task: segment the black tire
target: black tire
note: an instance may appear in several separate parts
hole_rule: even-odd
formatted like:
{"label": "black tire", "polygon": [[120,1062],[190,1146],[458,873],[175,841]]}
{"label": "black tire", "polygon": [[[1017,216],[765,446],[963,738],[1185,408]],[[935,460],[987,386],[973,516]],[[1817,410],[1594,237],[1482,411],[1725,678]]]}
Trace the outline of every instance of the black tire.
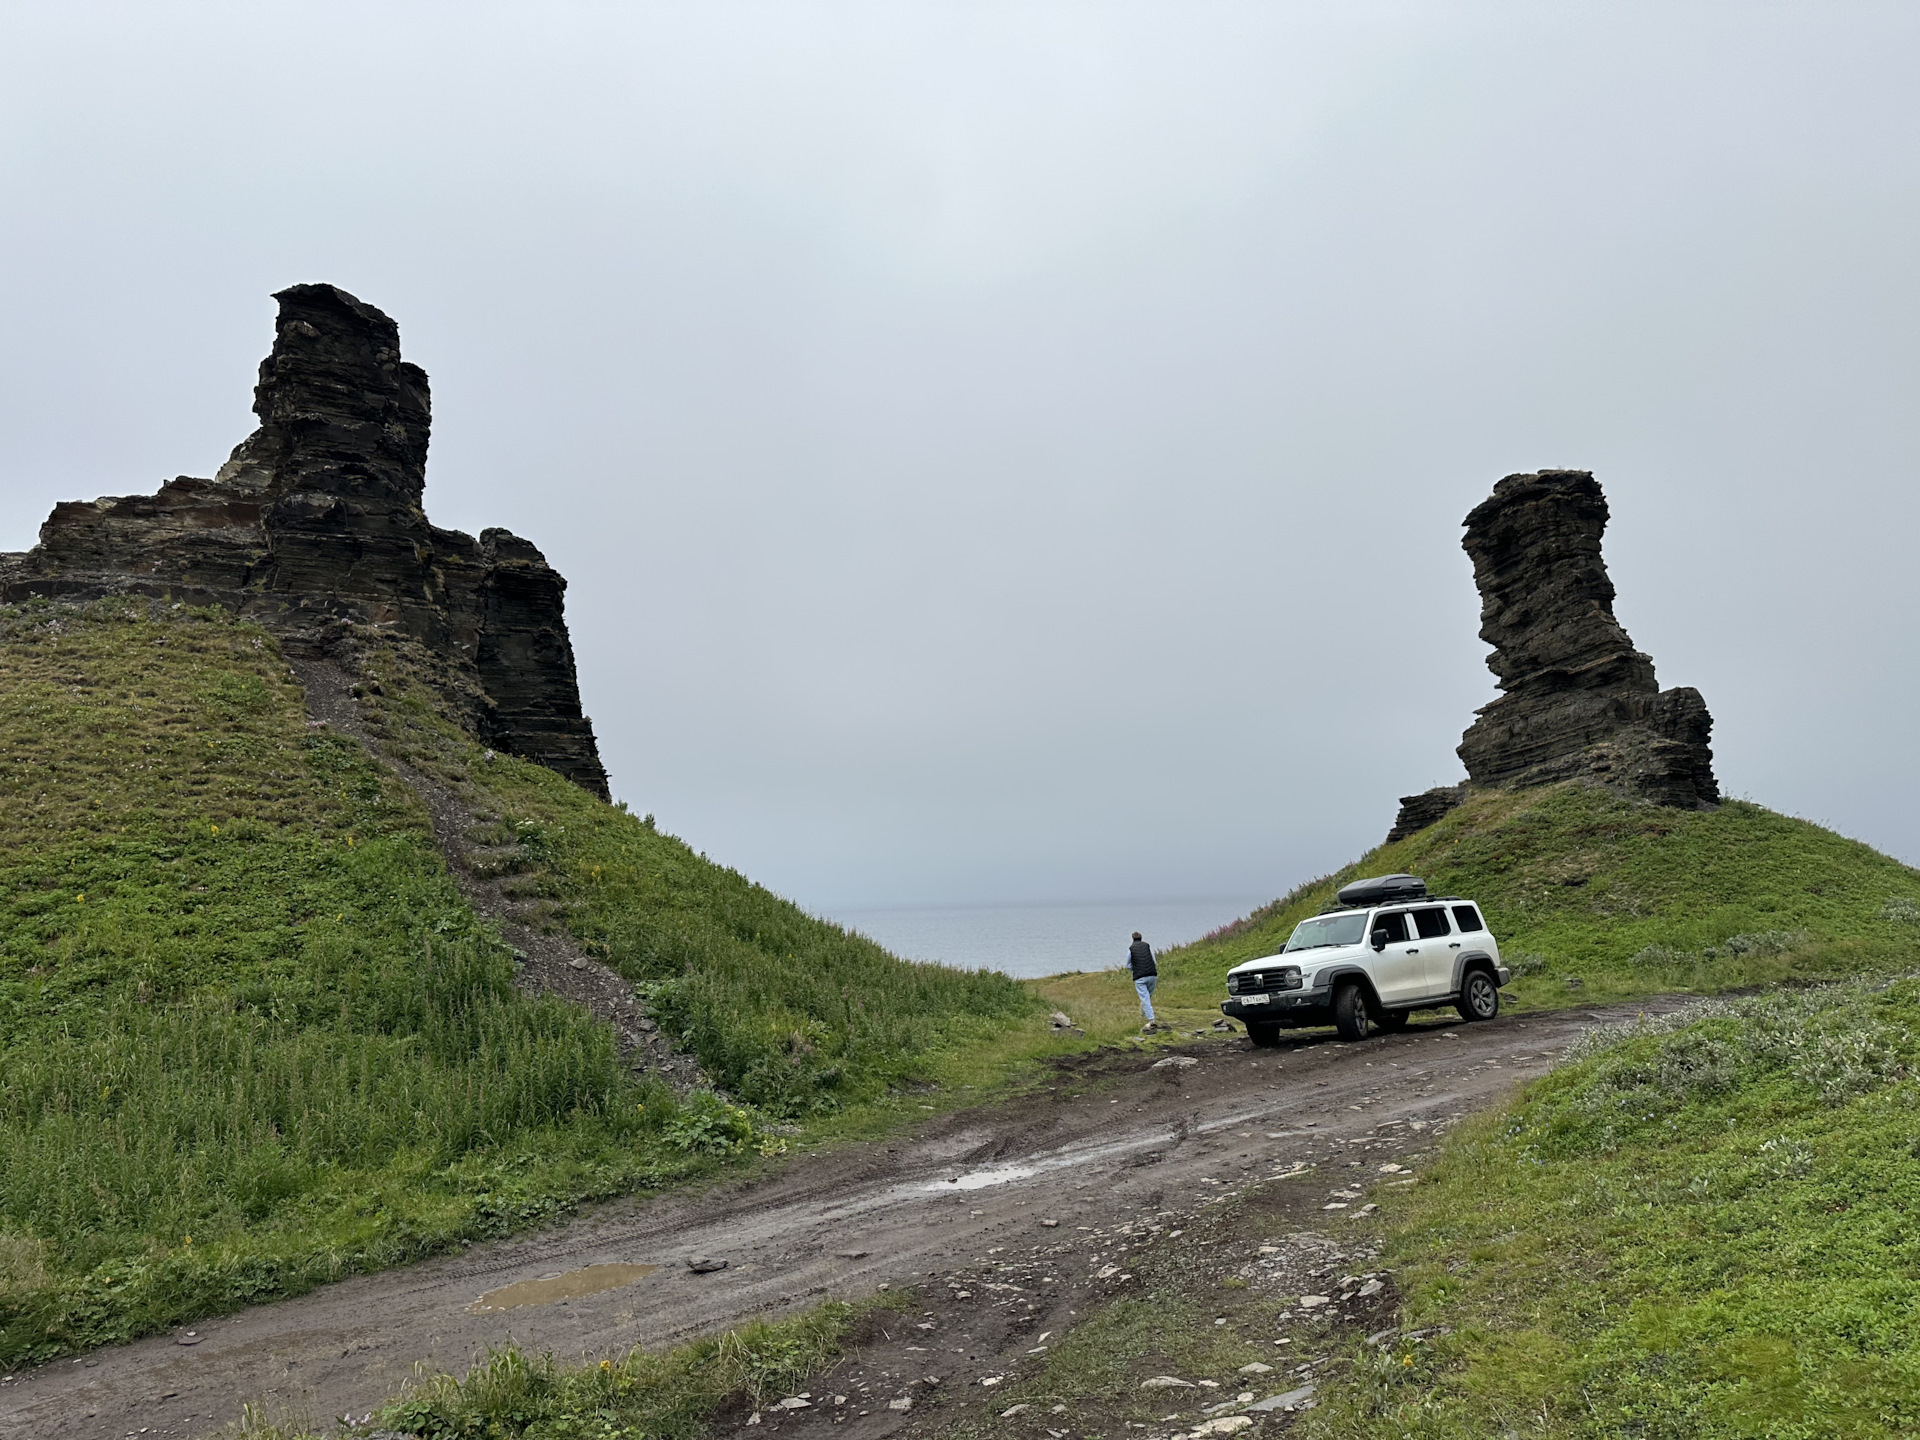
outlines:
{"label": "black tire", "polygon": [[1388,1010],[1375,1017],[1375,1024],[1381,1031],[1396,1032],[1406,1029],[1410,1018],[1410,1012],[1403,1010]]}
{"label": "black tire", "polygon": [[1263,1024],[1247,1023],[1246,1030],[1249,1038],[1255,1046],[1265,1048],[1275,1047],[1279,1044],[1280,1026],[1273,1024]]}
{"label": "black tire", "polygon": [[1359,1041],[1368,1038],[1374,1026],[1368,1007],[1367,996],[1359,984],[1350,982],[1336,990],[1332,1004],[1335,1024],[1340,1037],[1349,1041]]}
{"label": "black tire", "polygon": [[1456,1008],[1463,1020],[1470,1022],[1491,1021],[1498,1015],[1500,1001],[1499,990],[1494,978],[1487,970],[1477,968],[1468,972],[1463,980],[1462,990]]}

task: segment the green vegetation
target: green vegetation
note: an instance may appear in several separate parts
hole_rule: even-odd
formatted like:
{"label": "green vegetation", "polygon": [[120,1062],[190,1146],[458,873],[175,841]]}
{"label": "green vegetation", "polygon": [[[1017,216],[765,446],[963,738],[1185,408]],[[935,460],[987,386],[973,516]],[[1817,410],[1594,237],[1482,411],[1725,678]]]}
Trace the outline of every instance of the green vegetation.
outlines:
{"label": "green vegetation", "polygon": [[[307,726],[301,693],[270,637],[218,613],[132,602],[0,607],[0,1361],[10,1364],[107,1342],[530,1223],[584,1199],[659,1185],[760,1145],[762,1119],[705,1095],[684,1101],[626,1074],[607,1030],[573,1007],[516,991],[511,954],[470,911],[444,868],[417,797],[356,742]],[[643,982],[716,1079],[769,1115],[805,1116],[921,1081],[940,1048],[1033,1008],[1011,981],[907,964],[816,920],[535,766],[499,758],[464,788],[513,832],[529,884],[568,895],[554,912]],[[413,692],[385,707],[396,749],[416,730],[453,746],[452,732]],[[458,764],[481,770],[480,751],[460,737]]]}
{"label": "green vegetation", "polygon": [[454,785],[487,817],[476,839],[509,850],[503,864],[521,895],[546,905],[549,917],[633,983],[661,1022],[729,1093],[769,1114],[789,1119],[823,1115],[930,1079],[936,1055],[970,1041],[985,1041],[1038,1009],[1027,990],[1004,976],[898,960],[872,941],[811,916],[735,871],[716,865],[645,818],[602,803],[547,769],[485,752],[437,712],[396,655],[381,678],[373,718],[396,755]]}
{"label": "green vegetation", "polygon": [[1198,1007],[1222,995],[1226,969],[1279,949],[1297,921],[1330,905],[1337,887],[1359,876],[1406,871],[1423,876],[1434,891],[1477,898],[1518,979],[1508,995],[1523,1005],[1550,1006],[1687,990],[1720,990],[1791,980],[1827,979],[1899,969],[1920,953],[1920,872],[1821,827],[1736,800],[1709,812],[1679,811],[1623,800],[1597,788],[1571,784],[1542,790],[1480,794],[1425,831],[1374,850],[1332,876],[1308,883],[1223,932],[1167,955],[1162,990],[1171,1003]]}
{"label": "green vegetation", "polygon": [[725,1403],[740,1398],[757,1405],[791,1392],[838,1354],[856,1318],[877,1306],[832,1302],[781,1322],[757,1322],[659,1354],[636,1348],[625,1358],[579,1367],[556,1365],[550,1354],[535,1361],[512,1349],[494,1353],[460,1379],[442,1373],[423,1382],[414,1393],[381,1414],[380,1423],[428,1440],[652,1440],[688,1440],[706,1432],[708,1422]]}
{"label": "green vegetation", "polygon": [[506,1229],[585,1197],[659,1182],[703,1163],[660,1132],[680,1115],[671,1097],[625,1076],[606,1032],[573,1009],[514,992],[510,956],[476,924],[442,868],[414,799],[350,742],[307,730],[297,689],[268,639],[221,616],[128,603],[0,610],[0,1231],[0,1355],[8,1364],[109,1341]]}
{"label": "green vegetation", "polygon": [[[762,1403],[792,1393],[856,1339],[862,1321],[904,1302],[884,1295],[858,1305],[835,1301],[783,1321],[754,1323],[657,1354],[636,1348],[624,1358],[579,1366],[558,1365],[550,1354],[535,1359],[512,1347],[495,1351],[461,1378],[440,1372],[417,1381],[406,1396],[379,1412],[372,1424],[429,1440],[688,1440],[706,1434],[713,1416],[730,1402]],[[249,1440],[318,1440],[308,1428],[252,1416],[241,1428]]]}
{"label": "green vegetation", "polygon": [[[1504,1112],[1468,1123],[1412,1191],[1383,1193],[1379,1222],[1406,1299],[1403,1326],[1429,1338],[1381,1350],[1357,1345],[1303,1428],[1320,1437],[1638,1436],[1679,1437],[1889,1436],[1920,1431],[1920,1259],[1910,1219],[1920,1201],[1920,981],[1884,982],[1920,959],[1920,874],[1862,844],[1742,801],[1702,814],[1655,809],[1578,785],[1476,797],[1435,826],[1296,891],[1213,937],[1163,956],[1162,998],[1186,1018],[1208,1014],[1233,963],[1272,952],[1347,879],[1405,869],[1481,902],[1518,978],[1509,998],[1538,1008],[1662,993],[1776,987],[1599,1040]],[[1105,1334],[1117,1353],[1152,1352],[1158,1319],[1107,1306],[1075,1336]],[[1047,993],[1060,1002],[1120,994],[1118,977],[1084,975],[1052,983]]]}
{"label": "green vegetation", "polygon": [[1387,1203],[1391,1263],[1398,1263],[1408,1328],[1450,1327],[1426,1344],[1356,1352],[1356,1367],[1313,1416],[1308,1433],[1325,1437],[1513,1435],[1691,1437],[1895,1436],[1920,1431],[1920,1243],[1911,1222],[1920,1197],[1920,981],[1905,978],[1705,1003],[1699,1011],[1590,1039],[1574,1062],[1531,1086],[1512,1108],[1464,1127],[1418,1186]]}

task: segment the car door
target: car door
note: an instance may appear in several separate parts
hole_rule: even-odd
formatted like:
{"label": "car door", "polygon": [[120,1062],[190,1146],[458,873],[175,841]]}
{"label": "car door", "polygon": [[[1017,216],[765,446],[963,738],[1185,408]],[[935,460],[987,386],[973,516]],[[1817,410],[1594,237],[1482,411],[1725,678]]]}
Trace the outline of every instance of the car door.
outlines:
{"label": "car door", "polygon": [[1454,961],[1460,951],[1461,939],[1454,931],[1445,906],[1435,905],[1414,909],[1409,917],[1414,929],[1414,945],[1418,947],[1423,977],[1422,996],[1446,995],[1452,989]]}
{"label": "car door", "polygon": [[1370,940],[1379,938],[1379,931],[1386,931],[1386,947],[1376,952],[1370,967],[1378,995],[1385,1004],[1404,1003],[1425,994],[1426,974],[1422,949],[1405,910],[1390,910],[1375,914],[1370,927]]}

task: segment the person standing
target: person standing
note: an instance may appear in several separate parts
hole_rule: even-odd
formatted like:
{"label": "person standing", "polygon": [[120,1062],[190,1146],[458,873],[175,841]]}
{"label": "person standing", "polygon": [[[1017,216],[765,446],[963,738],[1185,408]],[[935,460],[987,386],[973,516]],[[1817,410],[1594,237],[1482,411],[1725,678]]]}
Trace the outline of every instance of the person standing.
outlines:
{"label": "person standing", "polygon": [[1144,1018],[1143,1030],[1151,1030],[1156,1023],[1151,997],[1157,984],[1157,967],[1152,949],[1143,939],[1140,932],[1133,932],[1128,961]]}

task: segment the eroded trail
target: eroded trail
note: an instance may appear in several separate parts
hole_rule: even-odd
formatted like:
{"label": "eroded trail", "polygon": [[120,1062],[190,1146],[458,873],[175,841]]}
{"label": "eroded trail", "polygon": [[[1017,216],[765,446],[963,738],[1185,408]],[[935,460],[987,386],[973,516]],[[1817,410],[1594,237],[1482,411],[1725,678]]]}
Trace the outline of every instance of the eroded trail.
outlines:
{"label": "eroded trail", "polygon": [[[945,1115],[892,1142],[791,1158],[766,1174],[705,1191],[603,1206],[571,1223],[257,1308],[14,1377],[0,1387],[0,1438],[35,1440],[205,1436],[237,1418],[243,1400],[296,1409],[316,1421],[369,1410],[389,1397],[417,1362],[459,1369],[486,1347],[512,1342],[569,1359],[668,1343],[833,1296],[918,1283],[964,1265],[988,1246],[1036,1243],[1042,1219],[1083,1223],[1127,1209],[1175,1208],[1337,1151],[1341,1142],[1398,1121],[1414,1130],[1448,1122],[1546,1069],[1580,1030],[1653,1008],[1633,1006],[1509,1018],[1486,1025],[1417,1024],[1404,1033],[1349,1046],[1312,1031],[1263,1052],[1239,1037],[1186,1047],[1194,1066],[1151,1068],[1164,1052],[1099,1053],[1066,1067],[1042,1090],[1002,1104]],[[694,1254],[727,1259],[727,1269],[695,1275],[685,1263]],[[634,1267],[575,1275],[589,1266]]]}

